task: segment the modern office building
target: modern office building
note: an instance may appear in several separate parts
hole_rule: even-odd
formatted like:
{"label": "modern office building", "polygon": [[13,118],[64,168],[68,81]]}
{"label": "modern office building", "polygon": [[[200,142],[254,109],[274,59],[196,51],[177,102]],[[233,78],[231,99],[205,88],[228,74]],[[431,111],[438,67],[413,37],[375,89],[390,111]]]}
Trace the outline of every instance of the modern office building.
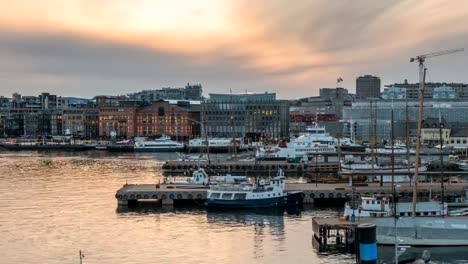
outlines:
{"label": "modern office building", "polygon": [[207,135],[211,137],[243,137],[255,141],[272,141],[288,137],[289,133],[289,103],[285,100],[276,100],[276,93],[263,93],[253,94],[247,93],[245,94],[210,94],[209,99],[203,101],[201,114],[202,126],[202,135],[206,124]]}
{"label": "modern office building", "polygon": [[202,100],[202,94],[203,90],[201,84],[192,85],[188,83],[185,87],[181,88],[166,88],[150,90],[145,90],[136,93],[128,94],[129,100],[151,102],[162,100]]}
{"label": "modern office building", "polygon": [[[424,98],[428,99],[432,98],[445,99],[461,99],[468,98],[468,84],[460,83],[449,83],[433,82],[429,82],[425,84]],[[402,83],[397,83],[389,85],[385,85],[384,90],[382,93],[382,98],[386,94],[390,93],[390,91],[395,90],[405,92],[405,97],[409,99],[419,99],[419,83],[410,83],[406,80]],[[386,96],[386,99],[391,99],[390,97]]]}
{"label": "modern office building", "polygon": [[381,81],[379,77],[374,76],[370,75],[363,75],[365,76],[361,76],[356,79],[356,98],[364,99],[371,98],[380,98]]}

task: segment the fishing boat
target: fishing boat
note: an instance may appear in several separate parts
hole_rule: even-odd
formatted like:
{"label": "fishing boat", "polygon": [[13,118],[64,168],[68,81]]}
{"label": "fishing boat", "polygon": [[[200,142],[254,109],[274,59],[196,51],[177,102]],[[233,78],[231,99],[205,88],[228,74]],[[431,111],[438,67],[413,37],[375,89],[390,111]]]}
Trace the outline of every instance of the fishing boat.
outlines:
{"label": "fishing boat", "polygon": [[173,141],[168,137],[163,135],[159,139],[149,140],[143,137],[137,137],[135,138],[135,142],[134,151],[137,152],[172,152],[181,151],[184,149],[184,145],[178,142],[174,141]]}
{"label": "fishing boat", "polygon": [[[394,216],[395,206],[394,204],[390,202],[390,197],[377,195],[373,196],[365,196],[361,197],[355,202],[352,201],[345,204],[344,217],[352,217],[353,214],[356,217],[387,217]],[[444,216],[448,214],[448,204],[436,201],[429,201],[425,202],[416,202],[416,216]],[[412,212],[412,202],[398,202],[396,206],[396,212],[397,216],[410,216]]]}
{"label": "fishing boat", "polygon": [[298,203],[303,197],[302,192],[285,192],[285,179],[283,171],[279,170],[278,175],[272,179],[267,183],[263,180],[259,180],[254,184],[222,185],[212,185],[208,191],[208,198],[206,204],[207,208],[268,208],[281,207]]}

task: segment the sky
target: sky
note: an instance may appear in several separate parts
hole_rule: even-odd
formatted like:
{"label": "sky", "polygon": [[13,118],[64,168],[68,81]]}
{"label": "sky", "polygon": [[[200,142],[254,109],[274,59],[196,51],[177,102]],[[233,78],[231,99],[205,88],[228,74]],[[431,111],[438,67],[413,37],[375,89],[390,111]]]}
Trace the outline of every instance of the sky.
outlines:
{"label": "sky", "polygon": [[[337,1],[321,0],[258,0],[254,1],[240,0],[161,0],[36,0],[0,0],[0,95],[9,96],[16,91],[24,95],[36,95],[44,91],[65,96],[89,97],[106,94],[125,94],[146,89],[158,89],[162,87],[182,87],[187,83],[202,83],[205,95],[211,92],[276,92],[279,98],[290,99],[317,95],[320,87],[337,87],[336,79],[340,77],[344,80],[341,86],[354,93],[356,77],[366,74],[380,76],[383,85],[403,81],[418,82],[417,64],[408,62],[412,56],[468,46],[468,1],[408,0],[394,1],[350,0]],[[468,49],[463,52],[427,59],[428,81],[468,82]]]}

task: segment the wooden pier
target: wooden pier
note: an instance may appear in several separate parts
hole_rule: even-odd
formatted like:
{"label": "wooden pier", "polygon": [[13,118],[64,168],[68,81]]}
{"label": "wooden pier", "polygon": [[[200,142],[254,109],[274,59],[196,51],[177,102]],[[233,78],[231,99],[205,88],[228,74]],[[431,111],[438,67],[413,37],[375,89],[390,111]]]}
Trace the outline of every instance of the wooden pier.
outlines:
{"label": "wooden pier", "polygon": [[[115,196],[119,205],[126,206],[130,206],[143,201],[156,201],[164,205],[174,205],[188,203],[203,204],[207,197],[208,186],[191,185],[159,184],[126,184],[117,191]],[[316,204],[343,203],[348,200],[353,194],[353,188],[346,184],[287,183],[284,191],[301,191],[305,194],[303,204]],[[359,195],[370,195],[374,194],[391,195],[392,191],[391,184],[385,184],[381,186],[377,183],[359,184],[361,186],[354,186],[354,194]],[[421,199],[428,199],[429,191],[431,189],[432,196],[441,197],[441,193],[440,184],[432,184],[432,189],[428,183],[418,183],[418,197]],[[458,183],[445,186],[445,196],[452,196],[465,197],[465,192],[466,184]],[[400,199],[410,199],[412,196],[412,187],[408,184],[400,184]]]}
{"label": "wooden pier", "polygon": [[354,253],[355,249],[356,229],[357,225],[370,222],[369,217],[368,219],[364,218],[357,219],[353,222],[339,218],[333,217],[318,218],[316,217],[312,219],[313,241],[313,245],[320,251],[325,251],[334,250],[343,251],[349,253]]}
{"label": "wooden pier", "polygon": [[338,172],[338,162],[318,162],[317,164],[307,163],[289,163],[286,161],[255,161],[213,161],[209,163],[206,161],[168,161],[162,165],[163,175],[167,176],[171,176],[189,174],[200,167],[205,169],[209,173],[215,175],[224,175],[228,173],[235,175],[256,176],[267,177],[276,175],[278,169],[282,169],[286,176],[303,176],[318,171],[323,174],[334,173]]}

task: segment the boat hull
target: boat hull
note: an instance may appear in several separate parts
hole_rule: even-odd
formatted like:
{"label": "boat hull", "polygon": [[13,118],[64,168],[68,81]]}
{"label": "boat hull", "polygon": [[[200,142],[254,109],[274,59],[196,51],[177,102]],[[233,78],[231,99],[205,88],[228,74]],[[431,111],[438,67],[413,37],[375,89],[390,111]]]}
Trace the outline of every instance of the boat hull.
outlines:
{"label": "boat hull", "polygon": [[30,151],[75,151],[90,150],[94,148],[95,147],[83,145],[72,145],[74,144],[66,145],[30,145],[2,144],[1,147],[8,150],[17,151],[25,150]]}
{"label": "boat hull", "polygon": [[287,202],[287,198],[284,196],[280,197],[277,197],[261,199],[236,200],[209,199],[207,199],[206,206],[210,208],[263,208],[284,207]]}
{"label": "boat hull", "polygon": [[142,148],[134,148],[134,151],[137,152],[174,152],[183,151],[183,147],[153,147],[155,148],[149,147],[146,147]]}

